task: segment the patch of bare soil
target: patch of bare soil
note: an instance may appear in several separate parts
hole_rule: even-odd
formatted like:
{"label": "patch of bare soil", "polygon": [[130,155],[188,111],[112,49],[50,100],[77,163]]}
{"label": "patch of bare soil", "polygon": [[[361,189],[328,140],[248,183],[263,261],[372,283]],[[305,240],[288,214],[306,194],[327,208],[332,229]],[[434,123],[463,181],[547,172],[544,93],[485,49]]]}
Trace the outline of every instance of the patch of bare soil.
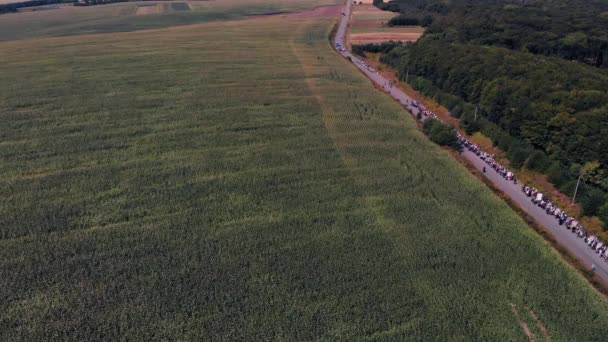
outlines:
{"label": "patch of bare soil", "polygon": [[531,316],[534,320],[535,321],[537,326],[541,332],[544,337],[548,340],[550,339],[550,335],[547,329],[544,325],[539,319],[533,310],[530,310],[529,312]]}
{"label": "patch of bare soil", "polygon": [[367,20],[363,21],[356,21],[351,24],[352,27],[383,27],[383,26],[386,21],[382,20]]}
{"label": "patch of bare soil", "polygon": [[511,304],[511,309],[520,326],[531,342],[535,342],[536,338],[526,323],[520,318],[519,313],[517,309],[515,304]]}
{"label": "patch of bare soil", "polygon": [[343,6],[341,5],[333,5],[331,6],[326,6],[318,7],[312,10],[302,12],[285,14],[284,17],[289,18],[298,18],[321,17],[331,17],[336,16],[341,14]]}
{"label": "patch of bare soil", "polygon": [[136,15],[143,15],[158,14],[160,13],[160,9],[159,6],[155,5],[147,5],[143,6],[138,6],[136,11]]}
{"label": "patch of bare soil", "polygon": [[375,6],[373,6],[371,1],[368,3],[364,2],[364,4],[360,5],[358,4],[354,6],[353,7],[353,13],[363,12],[370,13],[380,13],[384,14],[389,12],[381,10]]}
{"label": "patch of bare soil", "polygon": [[306,11],[293,13],[278,12],[274,13],[270,13],[258,15],[253,15],[249,18],[263,18],[274,17],[279,16],[285,18],[299,18],[322,17],[332,17],[340,15],[342,12],[343,5],[332,5],[326,6],[318,7],[314,9]]}
{"label": "patch of bare soil", "polygon": [[365,33],[351,34],[350,38],[351,44],[359,44],[378,43],[391,40],[398,41],[404,41],[413,42],[419,39],[422,33],[412,33],[390,32],[376,32],[374,33]]}

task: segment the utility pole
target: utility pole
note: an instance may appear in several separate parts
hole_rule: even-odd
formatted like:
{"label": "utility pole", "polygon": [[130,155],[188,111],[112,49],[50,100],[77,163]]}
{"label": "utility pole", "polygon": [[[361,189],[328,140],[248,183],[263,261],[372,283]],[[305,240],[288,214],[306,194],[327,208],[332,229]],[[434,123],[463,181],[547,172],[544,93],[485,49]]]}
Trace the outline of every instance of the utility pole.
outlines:
{"label": "utility pole", "polygon": [[575,190],[572,201],[572,204],[574,204],[577,193],[579,186],[579,184],[583,174],[583,169],[581,169],[577,182]]}
{"label": "utility pole", "polygon": [[409,75],[409,65],[406,72],[406,77],[405,82],[408,83]]}
{"label": "utility pole", "polygon": [[474,114],[474,120],[475,122],[477,118],[478,106],[476,106]]}

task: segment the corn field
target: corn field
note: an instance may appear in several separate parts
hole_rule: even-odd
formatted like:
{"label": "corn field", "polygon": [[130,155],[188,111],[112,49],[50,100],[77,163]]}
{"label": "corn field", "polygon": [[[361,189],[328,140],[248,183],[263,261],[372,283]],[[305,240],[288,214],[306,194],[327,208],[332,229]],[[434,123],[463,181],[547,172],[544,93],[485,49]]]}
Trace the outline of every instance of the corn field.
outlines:
{"label": "corn field", "polygon": [[[258,340],[416,340],[421,341],[528,340],[519,323],[521,319],[541,341],[543,334],[530,312],[534,312],[555,341],[596,341],[608,335],[608,304],[501,200],[422,134],[411,117],[330,49],[328,38],[334,18],[266,19],[224,22],[167,30],[3,42],[0,47],[0,184],[0,341],[188,340],[213,341]],[[519,309],[519,319],[513,314],[512,303]]]}

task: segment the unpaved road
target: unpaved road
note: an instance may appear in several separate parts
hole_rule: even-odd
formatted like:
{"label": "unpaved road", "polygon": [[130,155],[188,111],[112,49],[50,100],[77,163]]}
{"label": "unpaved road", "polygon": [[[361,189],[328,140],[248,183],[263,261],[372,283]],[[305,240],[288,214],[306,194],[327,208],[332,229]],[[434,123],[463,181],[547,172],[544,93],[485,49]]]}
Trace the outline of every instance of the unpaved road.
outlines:
{"label": "unpaved road", "polygon": [[[493,182],[495,186],[507,195],[525,211],[554,236],[555,240],[581,262],[586,268],[590,269],[592,264],[596,266],[595,272],[604,282],[608,284],[608,264],[586,245],[583,239],[579,238],[564,227],[559,225],[554,217],[546,214],[544,210],[534,205],[531,201],[521,190],[521,184],[515,184],[506,180],[490,167],[486,167],[485,177]],[[344,58],[350,58],[354,65],[360,70],[373,82],[381,87],[394,98],[398,101],[415,116],[419,111],[410,105],[412,99],[401,90],[397,88],[387,86],[389,80],[378,73],[368,68],[356,57],[348,51],[338,51]],[[352,1],[347,1],[338,29],[336,33],[335,43],[345,47],[346,31],[352,8]],[[488,165],[473,153],[465,149],[462,155],[471,162],[480,171]]]}

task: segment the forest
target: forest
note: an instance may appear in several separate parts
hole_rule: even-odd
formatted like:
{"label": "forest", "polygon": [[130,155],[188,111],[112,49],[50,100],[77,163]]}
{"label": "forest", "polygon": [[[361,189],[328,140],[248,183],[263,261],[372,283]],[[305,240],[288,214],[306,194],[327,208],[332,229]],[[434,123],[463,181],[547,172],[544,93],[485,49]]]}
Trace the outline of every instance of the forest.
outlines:
{"label": "forest", "polygon": [[[393,44],[390,49],[384,48],[381,61],[398,69],[403,80],[408,75],[410,84],[424,94],[435,98],[460,119],[468,133],[480,131],[491,138],[508,155],[515,167],[523,167],[547,174],[552,182],[564,193],[573,195],[579,175],[583,181],[578,197],[585,215],[600,217],[604,223],[608,223],[608,173],[608,75],[606,54],[608,25],[604,18],[608,18],[607,2],[590,2],[585,5],[575,0],[568,7],[564,2],[533,1],[518,3],[499,1],[485,3],[459,0],[448,3],[428,1],[391,1],[390,9],[400,8],[400,16],[417,17],[432,15],[432,23],[419,41],[412,44]],[[357,50],[375,52],[379,47],[361,46]],[[388,4],[376,1],[378,8],[389,8]]]}
{"label": "forest", "polygon": [[445,39],[455,42],[495,46],[520,51],[572,60],[602,68],[608,67],[608,0],[593,0],[589,1],[577,0],[567,1],[563,0],[493,1],[469,0],[440,1],[434,0],[396,0],[385,3],[379,0],[373,1],[379,8],[396,12],[428,21],[432,18],[432,23],[428,33],[439,34]]}
{"label": "forest", "polygon": [[48,5],[64,3],[73,3],[75,0],[32,0],[28,1],[19,2],[4,4],[0,4],[0,14],[11,13],[17,12],[21,8],[41,6]]}

